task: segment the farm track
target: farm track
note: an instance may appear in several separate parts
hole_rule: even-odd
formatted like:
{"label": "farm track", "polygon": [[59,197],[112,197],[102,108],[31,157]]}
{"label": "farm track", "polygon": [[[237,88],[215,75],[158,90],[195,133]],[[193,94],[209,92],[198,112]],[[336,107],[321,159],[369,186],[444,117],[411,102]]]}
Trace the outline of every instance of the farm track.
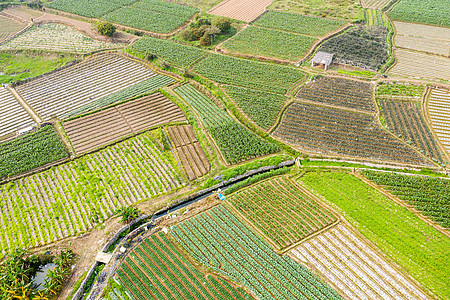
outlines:
{"label": "farm track", "polygon": [[267,6],[268,6],[274,1],[272,0],[234,0],[226,0],[221,2],[217,5],[208,11],[209,14],[217,15],[240,20],[246,22],[250,22],[254,20],[264,12]]}
{"label": "farm track", "polygon": [[168,131],[177,151],[180,158],[183,166],[187,174],[190,181],[194,180],[207,174],[211,167],[209,162],[194,133],[191,125],[186,125],[182,126],[170,127],[169,126]]}

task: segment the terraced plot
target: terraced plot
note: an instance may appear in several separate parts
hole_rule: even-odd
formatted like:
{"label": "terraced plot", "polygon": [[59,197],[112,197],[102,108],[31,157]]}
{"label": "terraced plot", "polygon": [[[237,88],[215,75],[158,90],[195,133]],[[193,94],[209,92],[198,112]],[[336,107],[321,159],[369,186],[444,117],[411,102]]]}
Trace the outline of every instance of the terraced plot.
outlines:
{"label": "terraced plot", "polygon": [[20,35],[0,46],[0,50],[19,50],[28,49],[63,52],[84,53],[105,49],[120,48],[125,46],[125,44],[105,42],[95,40],[68,26],[60,24],[50,23],[52,24],[43,24],[32,27]]}
{"label": "terraced plot", "polygon": [[422,53],[409,51],[402,49],[396,49],[395,54],[397,61],[395,65],[391,68],[389,72],[395,75],[399,75],[408,77],[421,78],[441,79],[450,80],[450,58]]}
{"label": "terraced plot", "polygon": [[337,106],[369,112],[375,112],[375,106],[372,97],[372,85],[369,83],[363,82],[340,78],[328,77],[321,77],[316,79],[309,84],[305,85],[298,93],[295,97],[318,103]]}
{"label": "terraced plot", "polygon": [[371,115],[344,110],[318,106],[305,103],[293,103],[287,109],[283,116],[280,124],[272,135],[306,152],[324,155],[348,156],[363,159],[419,165],[430,165],[430,162],[423,158],[411,148],[405,145],[380,128],[374,117]]}
{"label": "terraced plot", "polygon": [[428,104],[428,112],[431,120],[431,124],[439,140],[446,150],[450,153],[450,93],[448,90],[440,89],[432,89]]}
{"label": "terraced plot", "polygon": [[189,262],[166,236],[160,232],[151,236],[138,245],[125,259],[116,273],[116,277],[122,285],[125,290],[137,300],[158,299],[211,299],[224,300],[233,299],[237,300],[242,299],[254,299],[241,288],[237,288],[224,279],[210,274],[204,275]]}
{"label": "terraced plot", "polygon": [[251,22],[264,12],[266,7],[271,4],[274,0],[224,0],[214,7],[207,12],[210,14],[217,15],[239,20],[246,22]]}
{"label": "terraced plot", "polygon": [[25,84],[18,86],[16,89],[28,103],[38,114],[42,119],[46,120],[56,117],[60,117],[71,111],[79,108],[133,85],[144,81],[155,75],[152,71],[141,64],[114,53],[107,53],[93,56],[80,63],[68,68],[63,69],[46,76],[31,81]]}
{"label": "terraced plot", "polygon": [[327,280],[340,294],[348,299],[427,299],[427,295],[423,292],[407,277],[391,266],[389,262],[379,254],[374,251],[364,240],[360,238],[346,225],[340,224],[304,242],[297,248],[290,251],[291,255],[312,269],[318,275]]}
{"label": "terraced plot", "polygon": [[[267,239],[280,250],[289,247],[304,238],[330,225],[337,220],[336,216],[303,193],[296,184],[284,178],[276,178],[271,180],[267,180],[237,192],[228,197],[227,201],[255,227],[262,232]],[[291,220],[287,222],[288,215]]]}
{"label": "terraced plot", "polygon": [[378,99],[385,119],[385,123],[386,127],[398,136],[404,139],[409,144],[411,144],[418,148],[421,152],[435,161],[441,163],[445,161],[445,156],[442,155],[437,142],[427,125],[420,109],[420,104],[416,102],[389,100],[385,99]]}
{"label": "terraced plot", "polygon": [[187,121],[180,108],[160,93],[157,93],[150,96],[144,97],[103,111],[64,123],[64,128],[77,155],[81,155],[92,150],[109,144],[124,137],[166,123]]}
{"label": "terraced plot", "polygon": [[192,127],[191,125],[186,125],[182,126],[170,127],[169,126],[168,131],[172,140],[174,143],[184,168],[188,176],[189,180],[193,180],[207,174],[211,167],[209,162],[199,142],[198,142]]}
{"label": "terraced plot", "polygon": [[395,44],[397,47],[435,54],[446,56],[450,56],[450,28],[448,28],[401,22],[393,22],[396,30],[395,40]]}
{"label": "terraced plot", "polygon": [[0,121],[1,119],[0,128],[0,137],[6,135],[13,133],[19,129],[26,126],[31,125],[35,125],[34,121],[31,117],[10,92],[1,86],[0,91]]}
{"label": "terraced plot", "polygon": [[17,32],[21,30],[25,27],[25,24],[23,24],[14,20],[7,18],[3,16],[0,16],[0,43],[2,42]]}
{"label": "terraced plot", "polygon": [[185,221],[171,228],[171,234],[176,237],[177,242],[197,260],[212,269],[228,277],[232,280],[240,283],[250,290],[260,299],[342,299],[339,295],[302,265],[296,263],[287,256],[277,254],[260,238],[222,206],[218,206]]}
{"label": "terraced plot", "polygon": [[4,255],[17,247],[32,247],[42,245],[92,229],[97,224],[110,217],[118,207],[129,205],[143,199],[149,199],[181,187],[178,167],[170,151],[162,153],[151,136],[145,133],[138,136],[97,152],[84,156],[66,164],[0,186],[0,198],[2,204],[0,210],[0,225],[5,229],[0,232],[0,249]]}

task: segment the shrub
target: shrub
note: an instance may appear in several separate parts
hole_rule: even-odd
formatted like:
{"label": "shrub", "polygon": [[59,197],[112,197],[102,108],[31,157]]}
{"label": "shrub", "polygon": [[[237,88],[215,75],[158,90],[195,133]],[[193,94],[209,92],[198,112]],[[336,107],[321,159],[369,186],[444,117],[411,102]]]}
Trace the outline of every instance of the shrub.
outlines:
{"label": "shrub", "polygon": [[231,22],[226,18],[220,18],[213,21],[213,26],[217,27],[218,28],[223,32],[227,32],[231,27]]}
{"label": "shrub", "polygon": [[116,26],[109,22],[98,22],[97,25],[97,32],[102,35],[109,36],[109,37],[113,36],[116,31]]}

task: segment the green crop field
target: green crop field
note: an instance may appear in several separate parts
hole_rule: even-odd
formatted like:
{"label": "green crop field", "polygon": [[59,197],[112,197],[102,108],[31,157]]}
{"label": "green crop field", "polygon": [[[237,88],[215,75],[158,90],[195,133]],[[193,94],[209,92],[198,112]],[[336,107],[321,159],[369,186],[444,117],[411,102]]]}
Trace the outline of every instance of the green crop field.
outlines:
{"label": "green crop field", "polygon": [[175,236],[177,242],[197,260],[212,269],[228,277],[236,282],[239,282],[249,289],[260,299],[342,299],[339,295],[326,284],[304,267],[285,255],[281,256],[277,254],[260,238],[222,206],[218,206],[185,221],[171,228],[171,234]]}
{"label": "green crop field", "polygon": [[0,144],[0,180],[25,172],[29,171],[46,164],[68,157],[68,152],[53,126],[46,126],[37,131]]}
{"label": "green crop field", "polygon": [[49,7],[60,10],[79,15],[90,18],[99,18],[104,15],[121,7],[121,5],[115,1],[97,0],[57,0],[46,5]]}
{"label": "green crop field", "polygon": [[384,187],[398,197],[422,212],[423,214],[440,223],[443,227],[450,228],[450,180],[435,178],[382,172],[378,172],[366,170],[363,174],[367,178]]}
{"label": "green crop field", "polygon": [[427,24],[450,27],[450,6],[448,1],[442,0],[402,0],[397,4],[396,4],[392,10],[388,12],[388,16],[394,20]]}
{"label": "green crop field", "polygon": [[[240,213],[265,235],[279,249],[283,249],[292,245],[304,238],[322,229],[336,221],[336,217],[312,199],[302,194],[301,190],[292,182],[284,178],[276,178],[258,183],[237,192],[228,197],[228,202]],[[291,222],[286,222],[287,217],[293,218]]]}
{"label": "green crop field", "polygon": [[364,236],[370,240],[417,280],[443,299],[448,299],[450,295],[449,281],[450,271],[447,264],[450,260],[450,239],[423,221],[412,212],[389,199],[373,188],[354,176],[346,173],[332,172],[308,172],[300,179],[308,188],[321,195],[336,206],[352,224],[356,226]]}
{"label": "green crop field", "polygon": [[296,61],[306,54],[306,53],[317,40],[316,38],[298,34],[271,29],[249,26],[232,38],[226,41],[223,45],[224,48],[229,51],[238,53],[247,54],[292,61]]}
{"label": "green crop field", "polygon": [[239,87],[226,85],[224,88],[225,92],[231,97],[247,116],[263,129],[267,130],[274,124],[283,104],[289,99],[282,95]]}
{"label": "green crop field", "polygon": [[168,63],[176,66],[184,68],[188,67],[209,53],[205,51],[191,46],[182,45],[178,43],[166,40],[159,39],[151,37],[142,38],[131,46],[131,49],[142,53],[155,55],[161,58]]}
{"label": "green crop field", "polygon": [[343,27],[346,23],[345,21],[314,17],[297,14],[270,10],[255,22],[252,24],[254,25],[262,27],[275,29],[318,37],[319,37]]}
{"label": "green crop field", "polygon": [[187,84],[175,89],[182,99],[196,111],[200,116],[204,124],[213,138],[216,142],[223,156],[228,163],[233,164],[253,158],[265,155],[279,151],[278,146],[274,145],[250,132],[242,125],[229,116],[224,110],[219,108],[214,102],[191,86]]}
{"label": "green crop field", "polygon": [[393,83],[385,82],[379,82],[376,89],[376,96],[384,96],[407,97],[412,97],[417,99],[423,96],[424,90],[424,85],[419,85],[409,84],[398,82]]}
{"label": "green crop field", "polygon": [[305,73],[297,69],[290,67],[263,63],[216,54],[211,54],[194,66],[194,71],[218,83],[234,85],[259,90],[281,94],[284,94],[298,82],[305,78]]}

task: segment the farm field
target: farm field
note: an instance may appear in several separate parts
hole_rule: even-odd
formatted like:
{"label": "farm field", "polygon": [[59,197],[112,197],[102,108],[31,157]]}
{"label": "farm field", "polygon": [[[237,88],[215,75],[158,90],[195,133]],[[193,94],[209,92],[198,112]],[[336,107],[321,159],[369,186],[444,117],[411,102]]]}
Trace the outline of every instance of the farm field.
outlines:
{"label": "farm field", "polygon": [[304,242],[297,248],[290,251],[290,255],[306,265],[316,273],[327,280],[340,294],[348,299],[427,299],[427,295],[423,292],[404,275],[392,267],[388,261],[375,251],[362,239],[357,236],[347,225],[340,224]]}
{"label": "farm field", "polygon": [[332,172],[309,172],[300,179],[308,188],[321,195],[346,215],[347,220],[391,259],[421,284],[441,298],[449,298],[448,281],[444,279],[449,276],[449,270],[446,266],[450,258],[447,250],[450,246],[450,239],[423,221],[411,211],[384,196],[378,191],[354,176],[346,173]]}
{"label": "farm field", "polygon": [[116,273],[116,277],[122,285],[125,290],[137,300],[158,299],[237,299],[254,299],[241,288],[236,287],[220,277],[209,274],[205,275],[196,268],[175,246],[163,233],[156,233],[137,245],[134,249],[125,259]]}
{"label": "farm field", "polygon": [[259,56],[291,61],[296,61],[303,57],[317,40],[316,38],[308,36],[277,30],[257,27],[258,26],[249,26],[235,36],[223,43],[222,47],[231,52]]}
{"label": "farm field", "polygon": [[335,31],[344,26],[346,22],[341,20],[329,19],[302,15],[300,14],[270,10],[262,16],[251,25],[261,27],[281,30],[283,31],[296,33],[310,36],[319,37],[331,32]]}
{"label": "farm field", "polygon": [[7,18],[3,16],[0,16],[0,43],[2,42],[17,32],[21,31],[25,26],[25,24],[23,24],[17,21]]}
{"label": "farm field", "polygon": [[450,93],[448,90],[440,89],[432,89],[428,101],[428,113],[431,120],[431,125],[443,147],[450,153]]}
{"label": "farm field", "polygon": [[272,93],[254,90],[230,85],[227,85],[223,87],[228,96],[234,100],[239,108],[241,108],[244,113],[260,127],[265,130],[269,129],[274,124],[283,104],[289,99],[286,96]]}
{"label": "farm field", "polygon": [[[53,117],[61,117],[69,112],[126,88],[132,85],[139,83],[156,75],[155,73],[141,64],[117,54],[110,53],[93,56],[73,66],[55,72],[49,75],[39,78],[18,86],[16,89],[24,99],[37,113],[42,119],[47,120]],[[75,94],[77,98],[77,102],[72,101]]]}
{"label": "farm field", "polygon": [[342,108],[353,109],[360,111],[371,113],[375,111],[375,107],[372,98],[372,84],[365,82],[333,77],[319,77],[302,87],[296,96],[298,98],[318,103],[342,107]]}
{"label": "farm field", "polygon": [[401,101],[385,99],[379,99],[378,101],[380,105],[386,128],[402,139],[418,148],[423,154],[429,157],[434,161],[441,164],[446,160],[444,155],[442,155],[437,142],[433,136],[431,131],[427,125],[421,110],[420,103],[412,101]]}
{"label": "farm field", "polygon": [[[124,4],[130,4],[125,2],[117,1],[93,0],[58,0],[50,3],[46,5],[47,7],[71,13],[79,15],[90,18],[99,18],[104,15],[119,8]],[[128,2],[133,2],[132,0]]]}
{"label": "farm field", "polygon": [[246,22],[250,22],[254,20],[264,12],[266,7],[270,5],[273,0],[243,0],[224,0],[217,5],[212,8],[207,12],[210,14],[217,15],[239,20]]}
{"label": "farm field", "polygon": [[391,1],[392,0],[361,0],[361,5],[363,8],[376,9],[381,9],[388,5]]}
{"label": "farm field", "polygon": [[395,43],[397,47],[435,54],[446,56],[450,56],[450,28],[445,28],[425,25],[400,22],[393,22],[396,30]]}
{"label": "farm field", "polygon": [[280,94],[284,94],[298,82],[305,77],[305,73],[297,69],[285,66],[263,63],[237,58],[215,54],[211,54],[193,66],[193,70],[198,73],[216,82],[223,84],[234,85],[269,92]]}
{"label": "farm field", "polygon": [[0,90],[0,120],[2,120],[0,124],[0,137],[13,133],[20,129],[29,125],[35,125],[35,122],[25,109],[24,109],[10,91],[2,87]]}
{"label": "farm field", "polygon": [[118,48],[124,47],[126,44],[104,42],[95,40],[80,32],[68,26],[60,24],[51,23],[49,24],[41,24],[38,26],[34,26],[18,36],[0,46],[0,50],[18,50],[29,49],[61,52],[84,53],[91,52],[96,50]]}
{"label": "farm field", "polygon": [[389,55],[388,54],[386,42],[387,28],[376,26],[359,26],[355,28],[352,28],[337,36],[331,38],[327,40],[319,47],[319,51],[330,53],[334,53],[333,62],[357,67],[374,71],[378,70],[388,59]]}
{"label": "farm field", "polygon": [[439,79],[450,80],[450,58],[405,50],[403,49],[396,49],[395,54],[397,61],[395,65],[388,71],[392,74],[416,78],[422,78]]}
{"label": "farm field", "polygon": [[155,55],[161,58],[168,63],[175,66],[180,67],[188,67],[208,54],[209,53],[198,48],[193,47],[180,44],[172,41],[159,39],[151,37],[144,37],[132,44],[131,49],[148,55],[151,54]]}
{"label": "farm field", "polygon": [[151,95],[128,102],[90,115],[72,120],[64,123],[64,128],[77,155],[83,154],[99,147],[104,146],[124,137],[166,123],[187,121],[181,109],[160,93],[156,93]]}
{"label": "farm field", "polygon": [[411,148],[396,139],[382,129],[375,120],[374,116],[363,113],[359,113],[342,109],[329,108],[311,104],[297,102],[290,105],[284,113],[280,124],[274,132],[273,136],[284,141],[305,152],[323,155],[343,156],[371,160],[418,165],[432,165],[426,159],[422,157]]}
{"label": "farm field", "polygon": [[420,1],[412,0],[402,0],[392,8],[393,9],[388,12],[388,16],[394,20],[417,23],[421,23],[426,24],[450,27],[450,20],[448,17],[450,14],[450,7],[446,1],[436,0],[424,0]]}
{"label": "farm field", "polygon": [[446,228],[450,228],[450,180],[429,177],[415,176],[384,172],[378,172],[366,170],[362,173],[365,177],[379,185],[406,202]]}
{"label": "farm field", "polygon": [[184,126],[169,127],[168,130],[170,137],[174,144],[180,158],[183,166],[188,176],[188,179],[192,181],[207,174],[211,167],[206,155],[196,137],[192,125],[182,125]]}
{"label": "farm field", "polygon": [[224,110],[220,108],[210,99],[188,84],[186,84],[175,89],[175,92],[190,106],[196,111],[209,133],[215,141],[220,151],[227,163],[233,164],[253,158],[277,152],[279,151],[279,147],[255,135],[249,131],[242,125],[229,116]]}
{"label": "farm field", "polygon": [[53,126],[49,125],[42,128],[34,132],[20,136],[12,140],[6,142],[0,143],[0,180],[29,171],[46,164],[68,157],[68,152]]}
{"label": "farm field", "polygon": [[[47,244],[63,238],[75,235],[91,229],[111,216],[118,207],[127,206],[140,200],[153,198],[164,193],[170,192],[182,186],[179,177],[179,170],[170,151],[162,152],[156,139],[148,132],[97,152],[84,156],[73,161],[21,179],[0,186],[0,196],[2,203],[0,214],[0,223],[3,229],[0,234],[0,245],[1,251],[4,255],[17,247],[30,247]],[[15,226],[6,226],[14,222]]]}
{"label": "farm field", "polygon": [[[285,249],[293,245],[308,236],[334,223],[338,219],[332,213],[320,205],[313,199],[307,196],[292,182],[285,178],[279,177],[258,183],[237,192],[228,197],[227,202],[248,220],[252,225],[262,232],[265,238],[279,250]],[[288,216],[293,219],[287,223],[286,219]]]}
{"label": "farm field", "polygon": [[413,84],[406,82],[396,81],[390,82],[386,82],[380,81],[377,85],[375,94],[377,98],[390,99],[401,99],[405,100],[406,99],[410,101],[413,100],[417,101],[421,99],[424,93],[425,89],[423,85],[419,84]]}
{"label": "farm field", "polygon": [[302,265],[296,263],[286,255],[281,256],[277,254],[259,237],[229,212],[224,206],[220,205],[176,225],[171,227],[170,233],[176,238],[177,242],[197,260],[208,267],[228,277],[236,282],[240,282],[260,299],[341,299],[339,295]]}

